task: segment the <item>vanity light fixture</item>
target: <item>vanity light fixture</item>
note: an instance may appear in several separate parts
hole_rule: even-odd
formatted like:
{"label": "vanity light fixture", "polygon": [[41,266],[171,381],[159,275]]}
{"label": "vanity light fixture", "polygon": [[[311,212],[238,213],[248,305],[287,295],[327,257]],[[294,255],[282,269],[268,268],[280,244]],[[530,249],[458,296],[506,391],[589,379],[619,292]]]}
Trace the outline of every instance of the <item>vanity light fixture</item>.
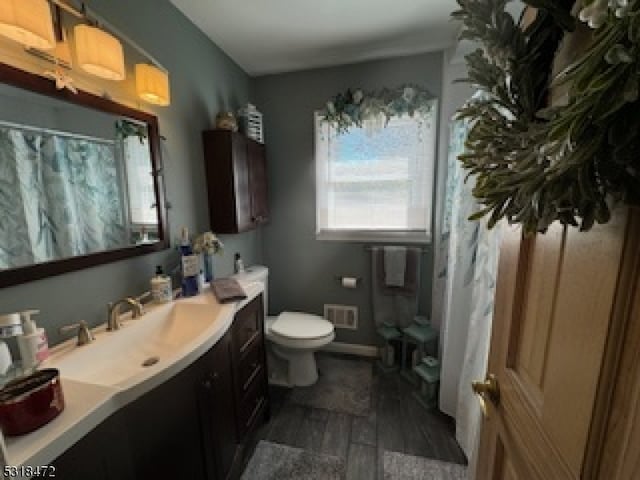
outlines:
{"label": "vanity light fixture", "polygon": [[24,45],[42,50],[49,50],[54,48],[56,44],[53,24],[49,2],[45,0],[1,0],[0,5],[0,35],[7,37]]}
{"label": "vanity light fixture", "polygon": [[106,79],[119,81],[125,79],[126,74],[123,48],[121,43],[117,38],[101,29],[90,25],[81,24],[76,26],[74,30],[76,54],[78,64],[84,71],[98,77]]}
{"label": "vanity light fixture", "polygon": [[136,86],[136,90],[139,97],[143,100],[154,105],[167,106],[170,104],[170,94],[169,77],[167,72],[153,65],[147,64],[136,64],[135,68]]}

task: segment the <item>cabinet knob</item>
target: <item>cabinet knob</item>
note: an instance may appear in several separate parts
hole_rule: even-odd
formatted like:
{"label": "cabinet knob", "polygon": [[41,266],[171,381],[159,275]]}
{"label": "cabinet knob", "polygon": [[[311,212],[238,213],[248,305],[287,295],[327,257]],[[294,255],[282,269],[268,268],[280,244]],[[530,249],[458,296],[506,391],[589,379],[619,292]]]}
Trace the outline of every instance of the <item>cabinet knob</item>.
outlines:
{"label": "cabinet knob", "polygon": [[204,381],[203,384],[206,389],[210,389],[212,388],[212,384],[211,380],[208,379]]}

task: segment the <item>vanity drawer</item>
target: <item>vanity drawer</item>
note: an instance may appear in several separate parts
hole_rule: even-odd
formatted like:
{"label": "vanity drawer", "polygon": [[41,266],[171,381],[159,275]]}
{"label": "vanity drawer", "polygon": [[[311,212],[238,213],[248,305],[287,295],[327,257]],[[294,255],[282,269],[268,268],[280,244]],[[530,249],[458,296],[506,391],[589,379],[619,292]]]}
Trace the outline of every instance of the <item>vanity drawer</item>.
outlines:
{"label": "vanity drawer", "polygon": [[243,398],[257,379],[264,376],[264,352],[262,342],[254,342],[249,348],[246,354],[239,363],[237,381],[238,398]]}
{"label": "vanity drawer", "polygon": [[262,342],[263,325],[262,296],[260,295],[236,313],[234,323],[232,329],[233,333],[234,355],[238,358],[244,357],[249,351],[254,344]]}
{"label": "vanity drawer", "polygon": [[250,384],[249,391],[242,401],[240,406],[238,420],[238,428],[241,439],[250,431],[258,416],[263,412],[267,402],[267,390],[264,375],[260,375]]}

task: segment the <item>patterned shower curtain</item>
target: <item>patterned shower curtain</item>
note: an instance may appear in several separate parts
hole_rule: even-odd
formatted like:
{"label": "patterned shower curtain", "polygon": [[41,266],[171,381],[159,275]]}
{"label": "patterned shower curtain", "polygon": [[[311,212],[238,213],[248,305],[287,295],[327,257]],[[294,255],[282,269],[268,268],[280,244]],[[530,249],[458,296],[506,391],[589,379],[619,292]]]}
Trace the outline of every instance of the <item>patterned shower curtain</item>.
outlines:
{"label": "patterned shower curtain", "polygon": [[105,141],[5,126],[0,126],[0,269],[12,268],[127,246],[126,212],[114,142]]}
{"label": "patterned shower curtain", "polygon": [[487,362],[493,313],[501,224],[492,230],[486,229],[486,221],[478,222],[469,221],[468,217],[480,208],[472,196],[473,178],[469,178],[465,184],[466,174],[457,158],[464,150],[464,144],[470,126],[464,121],[455,121],[451,126],[446,193],[443,223],[436,251],[433,306],[432,315],[442,319],[442,368],[440,398],[440,409],[456,419],[456,437],[473,465],[481,419],[479,405],[470,388],[471,381],[484,378]]}

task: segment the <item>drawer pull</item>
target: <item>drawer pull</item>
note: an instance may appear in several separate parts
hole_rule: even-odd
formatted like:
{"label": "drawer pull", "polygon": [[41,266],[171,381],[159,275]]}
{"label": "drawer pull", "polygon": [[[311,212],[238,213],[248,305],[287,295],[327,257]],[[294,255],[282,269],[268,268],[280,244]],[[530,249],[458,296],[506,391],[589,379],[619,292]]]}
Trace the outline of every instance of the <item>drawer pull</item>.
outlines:
{"label": "drawer pull", "polygon": [[243,391],[246,391],[260,371],[261,369],[261,365],[256,362],[255,361],[251,368],[253,369],[251,374],[243,386]]}
{"label": "drawer pull", "polygon": [[248,429],[253,422],[262,405],[264,402],[264,396],[260,396],[256,401],[256,405],[245,425],[246,429],[247,427]]}
{"label": "drawer pull", "polygon": [[240,349],[240,353],[242,353],[253,343],[255,339],[259,336],[260,332],[259,330],[256,330],[252,335],[243,345]]}

